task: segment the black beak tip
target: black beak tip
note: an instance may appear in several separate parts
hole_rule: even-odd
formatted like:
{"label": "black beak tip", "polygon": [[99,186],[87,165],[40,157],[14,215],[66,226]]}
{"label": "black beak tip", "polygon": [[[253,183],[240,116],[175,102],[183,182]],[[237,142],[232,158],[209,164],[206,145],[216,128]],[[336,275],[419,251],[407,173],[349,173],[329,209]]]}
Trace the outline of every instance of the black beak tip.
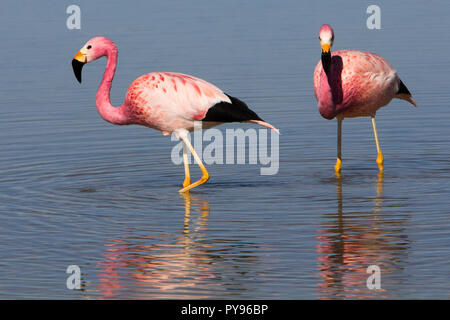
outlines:
{"label": "black beak tip", "polygon": [[73,59],[72,62],[72,66],[74,73],[75,76],[79,83],[81,83],[82,77],[81,79],[82,70],[84,63],[79,61],[75,59]]}

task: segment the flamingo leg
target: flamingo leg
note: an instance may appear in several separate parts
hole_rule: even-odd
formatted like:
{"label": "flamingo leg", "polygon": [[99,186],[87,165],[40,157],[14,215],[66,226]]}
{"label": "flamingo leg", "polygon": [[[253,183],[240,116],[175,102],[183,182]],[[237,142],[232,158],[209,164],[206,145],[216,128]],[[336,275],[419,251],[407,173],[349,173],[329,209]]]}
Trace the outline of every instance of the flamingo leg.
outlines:
{"label": "flamingo leg", "polygon": [[191,184],[190,173],[189,169],[188,156],[185,143],[186,142],[182,141],[183,151],[183,157],[185,172],[185,179],[183,183],[183,189]]}
{"label": "flamingo leg", "polygon": [[342,166],[342,153],[341,149],[342,131],[342,119],[337,118],[338,123],[337,142],[337,159],[336,164],[334,168],[335,170],[335,174],[338,176],[340,176],[340,174]]}
{"label": "flamingo leg", "polygon": [[193,188],[198,186],[208,181],[210,176],[208,172],[203,164],[201,160],[195,151],[189,140],[185,137],[181,137],[182,140],[186,145],[189,149],[200,168],[202,172],[202,177],[197,181],[185,187],[178,191],[181,193],[188,191]]}
{"label": "flamingo leg", "polygon": [[377,132],[375,118],[373,115],[371,118],[372,119],[372,123],[377,150],[378,154],[376,162],[377,162],[380,172],[384,170],[384,161],[383,156],[380,145]]}

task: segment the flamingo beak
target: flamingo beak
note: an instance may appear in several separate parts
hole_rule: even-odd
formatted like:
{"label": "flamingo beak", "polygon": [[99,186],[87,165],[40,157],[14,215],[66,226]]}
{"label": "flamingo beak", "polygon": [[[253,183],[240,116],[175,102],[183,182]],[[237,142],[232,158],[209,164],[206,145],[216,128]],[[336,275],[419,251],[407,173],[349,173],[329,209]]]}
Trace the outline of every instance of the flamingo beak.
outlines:
{"label": "flamingo beak", "polygon": [[331,45],[327,43],[323,43],[322,45],[321,43],[322,52],[322,56],[321,61],[322,59],[322,65],[324,70],[326,74],[328,74],[330,70],[331,60]]}
{"label": "flamingo beak", "polygon": [[72,61],[72,65],[74,73],[75,76],[79,83],[81,83],[81,79],[82,69],[84,65],[86,62],[86,56],[81,53],[81,51],[78,51],[78,52],[74,57]]}

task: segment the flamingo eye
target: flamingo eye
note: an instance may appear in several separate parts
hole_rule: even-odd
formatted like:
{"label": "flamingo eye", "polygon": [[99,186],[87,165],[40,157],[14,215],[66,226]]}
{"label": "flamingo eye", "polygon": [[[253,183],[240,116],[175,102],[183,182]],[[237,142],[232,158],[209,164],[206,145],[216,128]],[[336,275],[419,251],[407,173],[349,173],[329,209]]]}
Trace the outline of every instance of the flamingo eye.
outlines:
{"label": "flamingo eye", "polygon": [[87,49],[91,49],[92,47],[93,46],[89,45],[88,44]]}

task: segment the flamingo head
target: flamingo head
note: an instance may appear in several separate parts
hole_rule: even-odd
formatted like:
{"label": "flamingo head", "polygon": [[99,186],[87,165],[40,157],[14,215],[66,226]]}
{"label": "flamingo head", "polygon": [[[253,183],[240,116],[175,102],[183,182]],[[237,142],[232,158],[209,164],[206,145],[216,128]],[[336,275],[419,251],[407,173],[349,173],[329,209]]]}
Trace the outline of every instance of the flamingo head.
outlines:
{"label": "flamingo head", "polygon": [[334,38],[334,32],[330,25],[326,24],[325,24],[321,26],[319,33],[319,38],[321,46],[322,52],[322,64],[324,71],[328,74],[330,68],[331,62],[331,48],[333,44]]}
{"label": "flamingo head", "polygon": [[117,52],[116,46],[112,41],[105,37],[96,37],[89,40],[77,53],[74,57],[72,61],[72,65],[75,76],[77,80],[81,83],[81,77],[82,69],[85,64],[107,55],[111,50],[115,50]]}

